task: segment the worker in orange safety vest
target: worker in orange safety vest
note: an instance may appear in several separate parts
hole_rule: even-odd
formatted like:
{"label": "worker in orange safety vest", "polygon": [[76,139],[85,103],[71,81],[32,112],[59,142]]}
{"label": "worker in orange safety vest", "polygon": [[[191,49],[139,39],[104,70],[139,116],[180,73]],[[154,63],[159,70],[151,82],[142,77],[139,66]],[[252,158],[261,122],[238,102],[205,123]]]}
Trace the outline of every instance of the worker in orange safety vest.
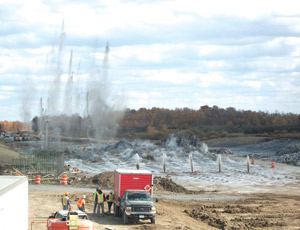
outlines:
{"label": "worker in orange safety vest", "polygon": [[80,198],[77,204],[78,209],[84,212],[85,212],[85,202],[86,196],[84,195],[83,194],[82,198]]}

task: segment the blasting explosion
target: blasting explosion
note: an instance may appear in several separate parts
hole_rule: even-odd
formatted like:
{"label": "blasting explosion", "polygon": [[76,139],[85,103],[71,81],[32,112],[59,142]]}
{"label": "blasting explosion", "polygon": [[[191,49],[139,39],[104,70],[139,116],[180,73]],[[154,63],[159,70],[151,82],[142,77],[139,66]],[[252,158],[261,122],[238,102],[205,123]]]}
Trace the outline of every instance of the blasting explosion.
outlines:
{"label": "blasting explosion", "polygon": [[[111,87],[108,80],[108,68],[109,44],[106,45],[103,60],[101,64],[97,66],[96,50],[92,60],[92,64],[87,73],[81,75],[80,71],[81,61],[79,61],[76,72],[73,69],[74,55],[72,49],[69,55],[65,55],[65,51],[66,34],[64,30],[64,23],[63,21],[58,45],[53,47],[51,52],[47,60],[47,75],[52,78],[49,85],[47,96],[40,98],[38,117],[34,117],[35,127],[35,131],[41,134],[43,139],[45,139],[49,128],[49,134],[58,140],[61,136],[68,137],[80,137],[95,138],[99,140],[114,137],[118,127],[118,121],[123,117],[123,111],[125,107],[123,102],[116,100],[116,96],[112,95],[111,91]],[[29,111],[25,111],[26,105],[22,105],[22,112],[28,121]],[[68,64],[64,62],[65,56],[69,56]],[[63,71],[65,66],[67,66],[67,71]],[[27,92],[26,87],[30,87],[26,85],[24,92]]]}

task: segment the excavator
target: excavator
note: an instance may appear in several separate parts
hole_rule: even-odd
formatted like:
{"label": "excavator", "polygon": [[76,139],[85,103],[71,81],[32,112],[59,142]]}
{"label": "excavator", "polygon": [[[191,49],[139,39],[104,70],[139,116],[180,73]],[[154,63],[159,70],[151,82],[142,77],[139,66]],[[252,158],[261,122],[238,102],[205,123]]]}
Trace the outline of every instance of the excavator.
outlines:
{"label": "excavator", "polygon": [[42,134],[42,132],[37,133],[39,134],[34,134],[33,133],[32,138],[36,140],[41,140]]}

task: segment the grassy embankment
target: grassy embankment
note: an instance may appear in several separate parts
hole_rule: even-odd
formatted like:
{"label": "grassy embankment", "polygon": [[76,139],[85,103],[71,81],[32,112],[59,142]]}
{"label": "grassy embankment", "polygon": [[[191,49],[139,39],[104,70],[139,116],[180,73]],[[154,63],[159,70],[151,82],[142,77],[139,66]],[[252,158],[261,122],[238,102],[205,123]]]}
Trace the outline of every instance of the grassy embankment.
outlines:
{"label": "grassy embankment", "polygon": [[19,155],[20,154],[10,149],[4,142],[0,141],[0,164],[5,164],[12,161],[13,158],[17,158]]}
{"label": "grassy embankment", "polygon": [[300,139],[300,132],[295,132],[297,131],[291,132],[283,131],[255,133],[249,134],[242,132],[229,132],[220,130],[214,131],[215,130],[203,131],[197,131],[190,129],[182,129],[180,130],[176,129],[158,130],[152,127],[151,129],[147,128],[143,129],[137,129],[133,128],[127,129],[122,129],[118,131],[117,137],[121,139],[122,138],[128,139],[130,140],[139,139],[162,140],[167,138],[172,133],[176,134],[176,132],[180,136],[190,137],[194,136],[198,138],[202,141],[204,141],[219,138],[234,138],[238,137],[257,136],[269,138],[276,138],[274,139],[283,138]]}

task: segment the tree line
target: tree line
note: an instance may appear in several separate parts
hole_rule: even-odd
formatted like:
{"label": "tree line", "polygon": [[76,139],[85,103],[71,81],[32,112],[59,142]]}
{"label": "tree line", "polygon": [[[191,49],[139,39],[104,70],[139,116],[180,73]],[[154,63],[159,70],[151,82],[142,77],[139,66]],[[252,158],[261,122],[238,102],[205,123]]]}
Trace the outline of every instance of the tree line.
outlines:
{"label": "tree line", "polygon": [[196,110],[185,108],[178,108],[173,110],[161,108],[154,108],[150,109],[142,108],[138,110],[130,109],[126,110],[125,114],[120,124],[119,134],[126,134],[130,136],[130,133],[145,132],[150,136],[152,135],[156,140],[155,136],[162,136],[167,133],[183,130],[187,131],[192,135],[196,135],[203,139],[207,138],[220,137],[236,133],[250,134],[263,133],[300,132],[300,115],[291,113],[278,113],[280,112],[270,113],[261,111],[257,112],[249,110],[236,110],[235,108],[231,107],[224,109],[217,106],[208,107],[210,106],[205,105]]}
{"label": "tree line", "polygon": [[31,124],[26,123],[18,121],[10,121],[4,120],[6,121],[0,121],[0,131],[11,132],[18,132],[31,130]]}
{"label": "tree line", "polygon": [[[277,112],[273,113],[259,111],[243,110],[237,110],[231,107],[225,109],[214,106],[211,107],[204,105],[197,110],[186,108],[167,109],[163,108],[153,108],[151,109],[141,108],[137,110],[133,109],[129,109],[125,110],[123,118],[119,122],[119,128],[116,136],[123,138],[142,138],[159,139],[174,132],[184,131],[191,135],[195,135],[203,139],[233,135],[239,133],[247,134],[268,133],[300,132],[300,115],[292,113],[281,113]],[[55,131],[53,127],[59,127],[59,133],[63,135],[69,135],[79,137],[93,136],[93,128],[90,123],[88,117],[82,117],[78,115],[66,116],[68,115],[61,115],[50,118],[49,126],[49,130]],[[0,123],[1,129],[7,132],[14,132],[29,129],[24,123],[17,121],[12,122],[2,121]],[[39,132],[39,124],[44,118],[34,117],[32,121],[32,131]]]}

